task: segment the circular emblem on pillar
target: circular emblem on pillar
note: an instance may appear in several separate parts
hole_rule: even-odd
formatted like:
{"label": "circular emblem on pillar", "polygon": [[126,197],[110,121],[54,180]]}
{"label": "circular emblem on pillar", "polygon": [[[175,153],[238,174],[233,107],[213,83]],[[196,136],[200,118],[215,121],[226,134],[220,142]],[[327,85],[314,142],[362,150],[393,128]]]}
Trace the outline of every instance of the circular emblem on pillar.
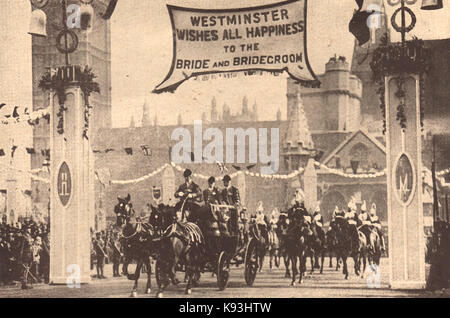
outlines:
{"label": "circular emblem on pillar", "polygon": [[394,181],[393,183],[394,187],[394,191],[398,200],[400,201],[402,205],[408,205],[411,201],[414,195],[416,183],[414,168],[410,159],[406,154],[402,154],[397,161],[393,173]]}
{"label": "circular emblem on pillar", "polygon": [[61,202],[64,207],[67,206],[68,203],[71,196],[72,189],[72,185],[71,174],[68,166],[66,162],[63,162],[59,170],[57,180],[57,185],[58,195]]}

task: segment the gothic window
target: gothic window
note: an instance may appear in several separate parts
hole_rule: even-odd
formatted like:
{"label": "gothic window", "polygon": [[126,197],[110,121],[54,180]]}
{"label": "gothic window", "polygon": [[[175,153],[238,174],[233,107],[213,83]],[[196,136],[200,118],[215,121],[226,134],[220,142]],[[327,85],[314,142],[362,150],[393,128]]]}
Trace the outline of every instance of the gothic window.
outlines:
{"label": "gothic window", "polygon": [[368,166],[368,158],[369,152],[367,146],[361,143],[358,143],[351,149],[350,154],[350,161],[356,161],[358,162],[358,166],[362,168]]}

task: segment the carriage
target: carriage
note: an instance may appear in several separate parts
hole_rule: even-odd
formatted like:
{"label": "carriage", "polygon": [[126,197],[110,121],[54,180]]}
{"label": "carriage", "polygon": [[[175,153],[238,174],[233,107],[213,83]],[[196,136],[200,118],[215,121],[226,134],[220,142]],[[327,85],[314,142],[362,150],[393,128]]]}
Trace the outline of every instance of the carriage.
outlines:
{"label": "carriage", "polygon": [[[211,272],[216,274],[218,288],[222,290],[226,289],[228,283],[230,270],[231,266],[238,266],[244,264],[244,275],[247,285],[251,286],[255,279],[258,266],[257,253],[256,249],[257,245],[254,238],[247,239],[250,235],[245,230],[244,225],[240,219],[238,209],[232,205],[211,204],[210,209],[211,213],[218,222],[215,224],[223,224],[217,228],[209,226],[205,226],[206,230],[203,234],[206,243],[213,247],[206,250],[206,258],[201,272]],[[160,271],[158,259],[157,259],[155,272],[157,281],[160,281],[159,273]],[[186,271],[179,263],[176,271]],[[214,240],[216,244],[210,244]],[[196,276],[196,281],[200,278]]]}
{"label": "carriage", "polygon": [[238,266],[244,263],[244,274],[246,285],[252,286],[256,276],[258,266],[257,251],[257,243],[254,237],[247,239],[248,235],[240,218],[236,207],[228,205],[221,205],[211,204],[211,211],[220,218],[226,221],[229,235],[225,236],[221,235],[220,240],[220,251],[216,267],[217,283],[220,290],[224,290],[228,283],[230,265]]}

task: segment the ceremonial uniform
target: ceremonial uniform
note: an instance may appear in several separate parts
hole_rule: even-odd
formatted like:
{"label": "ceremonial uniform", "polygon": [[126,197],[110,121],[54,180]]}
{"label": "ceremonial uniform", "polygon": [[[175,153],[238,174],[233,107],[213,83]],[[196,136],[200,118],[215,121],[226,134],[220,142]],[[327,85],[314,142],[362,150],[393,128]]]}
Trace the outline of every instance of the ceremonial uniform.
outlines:
{"label": "ceremonial uniform", "polygon": [[100,278],[105,278],[104,273],[104,267],[105,257],[107,256],[104,250],[104,246],[105,244],[103,240],[101,239],[100,235],[97,235],[97,239],[93,242],[94,244],[94,250],[96,254],[96,258],[97,264],[96,263],[97,269],[97,277]]}
{"label": "ceremonial uniform", "polygon": [[110,246],[112,250],[112,254],[113,272],[113,277],[120,277],[119,268],[122,255],[121,249],[119,241],[117,237],[115,238],[112,237],[109,242]]}
{"label": "ceremonial uniform", "polygon": [[383,251],[385,250],[385,246],[384,239],[381,229],[381,223],[377,215],[376,214],[376,205],[377,204],[373,203],[371,208],[369,218],[371,222],[372,225],[377,232],[380,238],[381,242],[381,246]]}

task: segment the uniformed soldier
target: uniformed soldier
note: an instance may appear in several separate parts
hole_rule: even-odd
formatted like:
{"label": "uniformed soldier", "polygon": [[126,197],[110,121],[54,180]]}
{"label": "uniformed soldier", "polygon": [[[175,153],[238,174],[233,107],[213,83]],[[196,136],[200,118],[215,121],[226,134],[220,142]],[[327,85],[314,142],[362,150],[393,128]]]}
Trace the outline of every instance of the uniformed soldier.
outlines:
{"label": "uniformed soldier", "polygon": [[106,252],[104,250],[104,246],[105,244],[101,237],[100,233],[96,233],[96,238],[94,242],[94,249],[96,253],[96,257],[97,265],[96,263],[97,273],[97,277],[100,278],[106,278],[104,275],[104,265],[105,259],[107,256]]}
{"label": "uniformed soldier", "polygon": [[121,277],[120,273],[119,272],[120,261],[122,256],[123,256],[120,245],[119,238],[119,233],[115,232],[112,236],[109,243],[112,250],[112,254],[113,272],[113,277]]}
{"label": "uniformed soldier", "polygon": [[[288,214],[288,218],[291,220],[296,220],[300,218],[302,220],[308,222],[306,223],[311,223],[311,218],[305,207],[304,203],[305,197],[303,192],[300,188],[298,189],[297,189],[294,196],[293,205],[291,209],[289,210]],[[292,222],[291,224],[295,223],[296,222]]]}
{"label": "uniformed soldier", "polygon": [[316,227],[318,237],[319,236],[320,241],[325,241],[325,232],[323,229],[323,222],[324,224],[323,218],[320,212],[320,202],[319,202],[316,207],[313,214],[313,223]]}
{"label": "uniformed soldier", "polygon": [[318,203],[314,211],[313,216],[313,223],[320,227],[321,229],[323,226],[323,218],[320,212],[320,203]]}
{"label": "uniformed soldier", "polygon": [[376,204],[374,203],[372,203],[369,218],[373,227],[377,232],[379,236],[381,241],[381,245],[382,251],[385,251],[385,244],[383,235],[381,229],[381,223],[376,213]]}
{"label": "uniformed soldier", "polygon": [[367,244],[369,244],[370,240],[370,233],[372,229],[371,222],[369,215],[367,212],[366,201],[364,201],[361,207],[361,212],[358,218],[361,224],[359,228],[358,229],[365,235]]}
{"label": "uniformed soldier", "polygon": [[359,221],[357,213],[357,208],[353,198],[352,198],[348,204],[348,211],[345,215],[346,220],[347,220],[353,234],[353,238],[357,243],[359,240],[359,238],[357,226]]}

